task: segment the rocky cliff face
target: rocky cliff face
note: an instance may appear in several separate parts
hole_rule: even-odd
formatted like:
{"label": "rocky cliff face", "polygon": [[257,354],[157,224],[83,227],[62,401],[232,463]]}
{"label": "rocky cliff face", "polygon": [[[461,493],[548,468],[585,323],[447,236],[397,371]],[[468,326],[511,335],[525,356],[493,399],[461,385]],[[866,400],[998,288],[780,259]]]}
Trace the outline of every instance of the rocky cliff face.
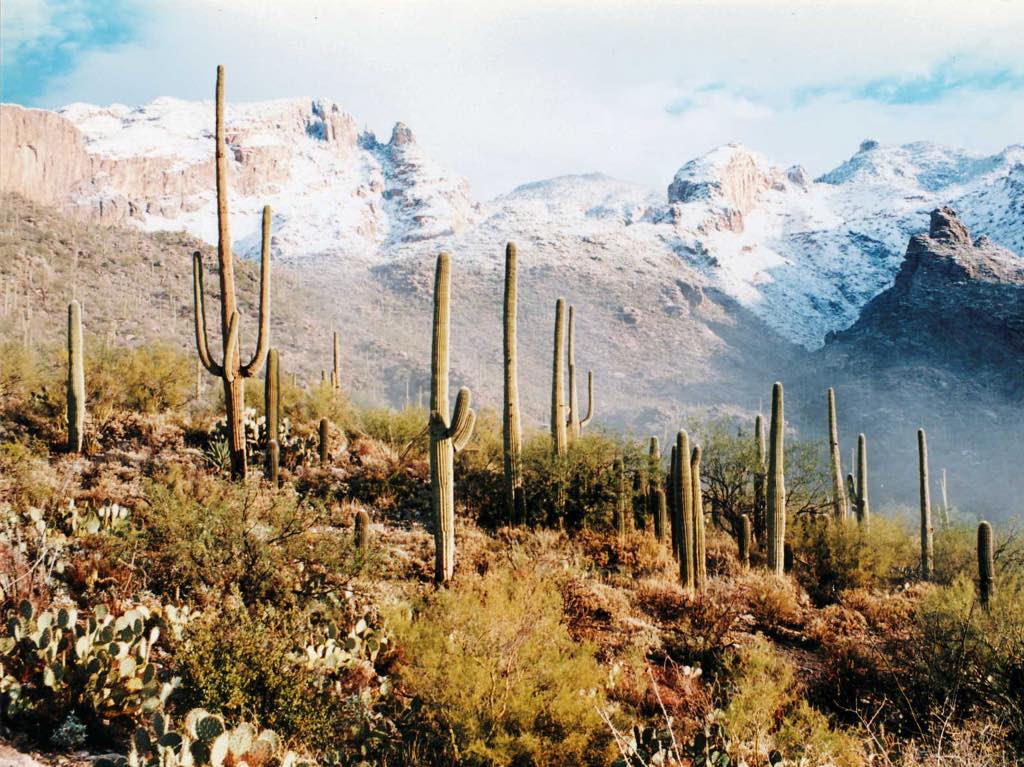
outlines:
{"label": "rocky cliff face", "polygon": [[944,207],[931,211],[929,233],[912,237],[893,286],[868,303],[853,327],[830,337],[825,346],[831,357],[841,353],[857,359],[858,364],[879,368],[908,365],[923,362],[956,369],[971,377],[994,376],[1019,392],[1024,391],[1024,376],[1012,372],[1024,373],[1024,260],[983,236],[974,239],[952,209]]}

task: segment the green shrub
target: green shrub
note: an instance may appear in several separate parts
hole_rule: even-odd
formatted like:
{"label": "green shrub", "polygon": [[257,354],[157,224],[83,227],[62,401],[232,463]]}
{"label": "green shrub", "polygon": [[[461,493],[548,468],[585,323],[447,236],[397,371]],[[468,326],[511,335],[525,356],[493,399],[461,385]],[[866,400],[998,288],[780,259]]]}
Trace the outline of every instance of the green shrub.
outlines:
{"label": "green shrub", "polygon": [[85,355],[87,396],[88,409],[93,419],[102,422],[111,417],[116,410],[127,410],[149,414],[166,411],[178,411],[195,395],[195,360],[178,349],[164,345],[126,347],[97,344],[94,340]]}
{"label": "green shrub", "polygon": [[817,604],[827,604],[835,601],[844,590],[859,588],[885,588],[914,576],[919,557],[917,541],[899,524],[875,514],[867,531],[855,523],[838,524],[827,518],[798,517],[791,528],[790,539],[796,558],[795,575]]}
{"label": "green shrub", "polygon": [[367,436],[382,442],[399,451],[404,451],[410,449],[420,455],[425,455],[429,440],[427,430],[428,413],[424,408],[407,407],[400,410],[382,409],[371,409],[361,412],[358,417],[359,426]]}
{"label": "green shrub", "polygon": [[421,716],[433,723],[434,747],[446,762],[470,765],[521,765],[608,764],[608,738],[596,709],[602,700],[603,673],[595,660],[592,647],[572,640],[565,626],[561,597],[546,574],[527,568],[492,570],[483,577],[462,580],[450,591],[442,591],[418,605],[414,615],[396,617],[400,688],[419,703]]}

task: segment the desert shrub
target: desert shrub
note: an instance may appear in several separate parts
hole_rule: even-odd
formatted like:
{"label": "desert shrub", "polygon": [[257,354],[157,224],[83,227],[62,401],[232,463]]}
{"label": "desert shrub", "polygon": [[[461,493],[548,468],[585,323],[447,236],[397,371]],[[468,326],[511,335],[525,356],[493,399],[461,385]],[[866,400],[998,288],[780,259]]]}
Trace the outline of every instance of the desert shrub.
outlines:
{"label": "desert shrub", "polygon": [[919,556],[917,542],[897,523],[876,514],[867,530],[854,523],[840,524],[825,518],[796,518],[789,535],[795,555],[795,575],[817,604],[827,604],[835,601],[840,593],[849,589],[887,587],[914,576]]}
{"label": "desert shrub", "polygon": [[45,375],[39,354],[33,350],[25,348],[23,344],[12,341],[0,342],[0,353],[5,364],[0,369],[0,402],[5,398],[18,399],[27,398],[32,392],[37,390],[45,383],[49,382],[49,376]]}
{"label": "desert shrub", "polygon": [[677,577],[678,569],[668,545],[659,543],[650,533],[631,531],[622,539],[615,535],[584,529],[575,534],[574,538],[586,556],[599,571],[606,575],[614,574],[634,578],[640,578],[662,575],[670,578]]}
{"label": "desert shrub", "polygon": [[363,410],[358,416],[359,426],[366,436],[384,443],[400,451],[410,450],[425,456],[429,441],[427,429],[428,414],[425,408],[407,407],[400,410],[395,410],[383,408]]}
{"label": "desert shrub", "polygon": [[806,617],[807,597],[792,579],[771,577],[763,571],[749,571],[715,585],[722,590],[722,599],[741,605],[743,610],[751,615],[757,628],[765,632],[776,631],[781,627],[793,629],[803,627]]}
{"label": "desert shrub", "polygon": [[371,629],[365,619],[338,640],[324,638],[305,647],[304,638],[314,633],[305,614],[292,610],[279,610],[268,606],[253,608],[234,606],[222,611],[212,612],[192,623],[174,654],[175,670],[182,675],[182,700],[188,705],[219,711],[231,718],[252,719],[270,727],[283,736],[319,752],[338,750],[358,732],[371,697],[380,694],[382,683],[373,667],[384,635],[377,629]]}
{"label": "desert shrub", "polygon": [[160,345],[124,347],[93,342],[85,355],[85,373],[87,405],[94,420],[102,422],[111,417],[116,410],[128,410],[145,413],[180,410],[194,395],[195,383],[195,362],[175,347]]}
{"label": "desert shrub", "polygon": [[721,716],[721,723],[732,742],[731,748],[734,756],[750,765],[767,765],[775,762],[781,757],[798,764],[826,764],[844,767],[857,767],[866,763],[861,746],[856,739],[832,727],[825,715],[813,708],[803,699],[794,665],[765,639],[757,637],[751,643],[736,651],[727,664],[726,679],[727,702]]}
{"label": "desert shrub", "polygon": [[909,723],[931,715],[957,715],[978,720],[991,720],[1007,726],[1015,743],[1024,743],[1024,579],[1019,571],[1010,571],[997,577],[996,595],[989,610],[983,609],[977,601],[975,582],[969,577],[961,574],[951,585],[932,589],[922,599],[913,619],[913,632],[909,641],[894,644],[894,663],[903,670],[907,697],[914,702],[914,709],[904,712]]}
{"label": "desert shrub", "polygon": [[589,644],[573,642],[566,630],[560,594],[547,577],[530,567],[493,569],[483,577],[467,579],[417,605],[412,615],[395,616],[400,659],[398,674],[400,688],[420,703],[420,715],[432,722],[436,749],[446,763],[473,765],[520,765],[605,764],[609,754],[607,737],[595,706],[601,702],[604,679]]}
{"label": "desert shrub", "polygon": [[[328,382],[319,382],[304,389],[286,385],[282,382],[282,416],[287,415],[297,427],[302,424],[309,424],[313,430],[322,418],[326,418],[337,427],[347,432],[358,431],[359,417],[351,403],[342,392],[335,391]],[[254,386],[258,385],[257,392],[250,401],[261,403],[263,399],[262,383],[255,381]]]}
{"label": "desert shrub", "polygon": [[228,592],[236,589],[247,604],[262,601],[285,605],[317,598],[340,591],[356,575],[374,567],[374,560],[356,551],[348,531],[331,531],[332,512],[323,504],[284,493],[274,494],[194,474],[171,486],[152,481],[146,488],[147,503],[136,510],[141,547],[147,554],[135,561],[152,588],[159,592],[186,595],[194,599],[220,600]]}

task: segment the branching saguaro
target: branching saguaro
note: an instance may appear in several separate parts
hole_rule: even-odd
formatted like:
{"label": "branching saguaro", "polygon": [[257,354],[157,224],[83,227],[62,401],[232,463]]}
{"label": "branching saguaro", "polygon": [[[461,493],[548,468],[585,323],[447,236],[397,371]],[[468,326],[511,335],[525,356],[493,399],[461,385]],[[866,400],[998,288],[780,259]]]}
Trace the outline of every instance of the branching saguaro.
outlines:
{"label": "branching saguaro", "polygon": [[870,521],[870,511],[868,495],[868,471],[866,437],[863,433],[858,435],[857,458],[857,471],[856,482],[852,473],[847,475],[847,490],[856,513],[856,517],[859,525],[867,527]]}
{"label": "branching saguaro", "polygon": [[588,370],[588,411],[586,416],[582,418],[578,398],[575,357],[575,307],[568,306],[567,355],[569,395],[569,412],[567,420],[568,438],[569,442],[573,442],[581,436],[583,430],[592,420],[594,413],[593,372]]}
{"label": "branching saguaro", "polygon": [[769,454],[767,488],[767,556],[769,569],[779,576],[784,575],[785,555],[786,502],[784,473],[784,415],[783,388],[781,383],[775,382],[773,389],[769,443],[770,447]]}
{"label": "branching saguaro", "polygon": [[454,453],[461,450],[471,438],[477,415],[470,407],[471,393],[467,387],[460,388],[452,417],[449,421],[450,258],[446,252],[438,256],[435,276],[429,431],[430,437],[430,466],[432,501],[435,535],[435,581],[440,584],[447,583],[454,574],[455,550],[454,464]]}
{"label": "branching saguaro", "polygon": [[836,520],[845,520],[847,515],[847,501],[844,487],[838,431],[835,396],[834,389],[829,387],[827,394],[828,404],[829,447],[832,485],[832,495],[833,515]]}
{"label": "branching saguaro", "polygon": [[263,208],[259,314],[259,329],[255,352],[249,363],[241,364],[239,341],[239,314],[236,302],[227,195],[227,162],[224,129],[224,67],[217,66],[215,126],[215,154],[218,232],[218,268],[221,298],[221,329],[223,345],[223,361],[220,365],[212,359],[208,346],[206,324],[202,258],[198,251],[193,254],[193,266],[196,342],[200,360],[210,373],[223,379],[232,477],[243,480],[247,472],[244,425],[244,378],[254,377],[263,365],[269,348],[270,287],[270,234],[271,212],[269,206]]}
{"label": "branching saguaro", "polygon": [[920,526],[921,550],[921,578],[926,579],[931,579],[934,571],[933,534],[928,467],[927,439],[924,429],[919,429],[917,433],[918,441],[919,463]]}
{"label": "branching saguaro", "polygon": [[85,405],[85,387],[83,338],[81,318],[81,308],[78,301],[72,301],[68,307],[67,348],[68,357],[67,378],[67,409],[68,437],[67,446],[69,451],[78,453],[82,451],[84,439]]}
{"label": "branching saguaro", "polygon": [[503,445],[506,512],[510,523],[514,525],[524,524],[526,520],[526,505],[523,478],[522,449],[522,427],[520,417],[518,378],[517,317],[517,247],[512,241],[506,245],[506,262],[504,292],[503,333],[504,365]]}

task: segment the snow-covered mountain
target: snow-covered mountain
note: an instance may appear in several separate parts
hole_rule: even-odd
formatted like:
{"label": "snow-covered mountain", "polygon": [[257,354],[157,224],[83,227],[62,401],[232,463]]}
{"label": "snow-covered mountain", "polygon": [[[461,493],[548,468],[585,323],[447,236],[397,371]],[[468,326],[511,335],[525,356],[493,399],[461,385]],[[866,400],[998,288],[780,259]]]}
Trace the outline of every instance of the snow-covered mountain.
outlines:
{"label": "snow-covered mountain", "polygon": [[[556,259],[583,256],[576,265],[608,269],[611,264],[681,273],[685,281],[723,292],[789,340],[811,349],[821,346],[827,334],[850,326],[868,301],[893,282],[908,237],[927,227],[929,211],[940,205],[951,205],[969,226],[1019,254],[1024,252],[1024,147],[1014,145],[991,157],[922,142],[890,147],[866,140],[854,156],[815,181],[799,166],[784,168],[740,145],[726,145],[682,165],[665,193],[598,175],[564,177],[527,184],[487,203],[474,200],[467,182],[430,159],[407,126],[397,123],[387,143],[365,131],[337,104],[325,100],[291,99],[227,106],[227,140],[231,151],[232,229],[239,253],[253,253],[258,247],[259,213],[265,203],[274,207],[274,255],[298,265],[343,267],[354,261],[381,265],[415,254],[449,248],[467,260],[495,258],[494,243],[504,238],[549,245],[536,255]],[[133,222],[149,230],[184,229],[210,242],[216,231],[212,178],[212,104],[164,98],[142,107],[71,105],[54,114],[4,105],[0,187],[100,220]],[[590,249],[615,254],[603,267],[584,257]]]}

